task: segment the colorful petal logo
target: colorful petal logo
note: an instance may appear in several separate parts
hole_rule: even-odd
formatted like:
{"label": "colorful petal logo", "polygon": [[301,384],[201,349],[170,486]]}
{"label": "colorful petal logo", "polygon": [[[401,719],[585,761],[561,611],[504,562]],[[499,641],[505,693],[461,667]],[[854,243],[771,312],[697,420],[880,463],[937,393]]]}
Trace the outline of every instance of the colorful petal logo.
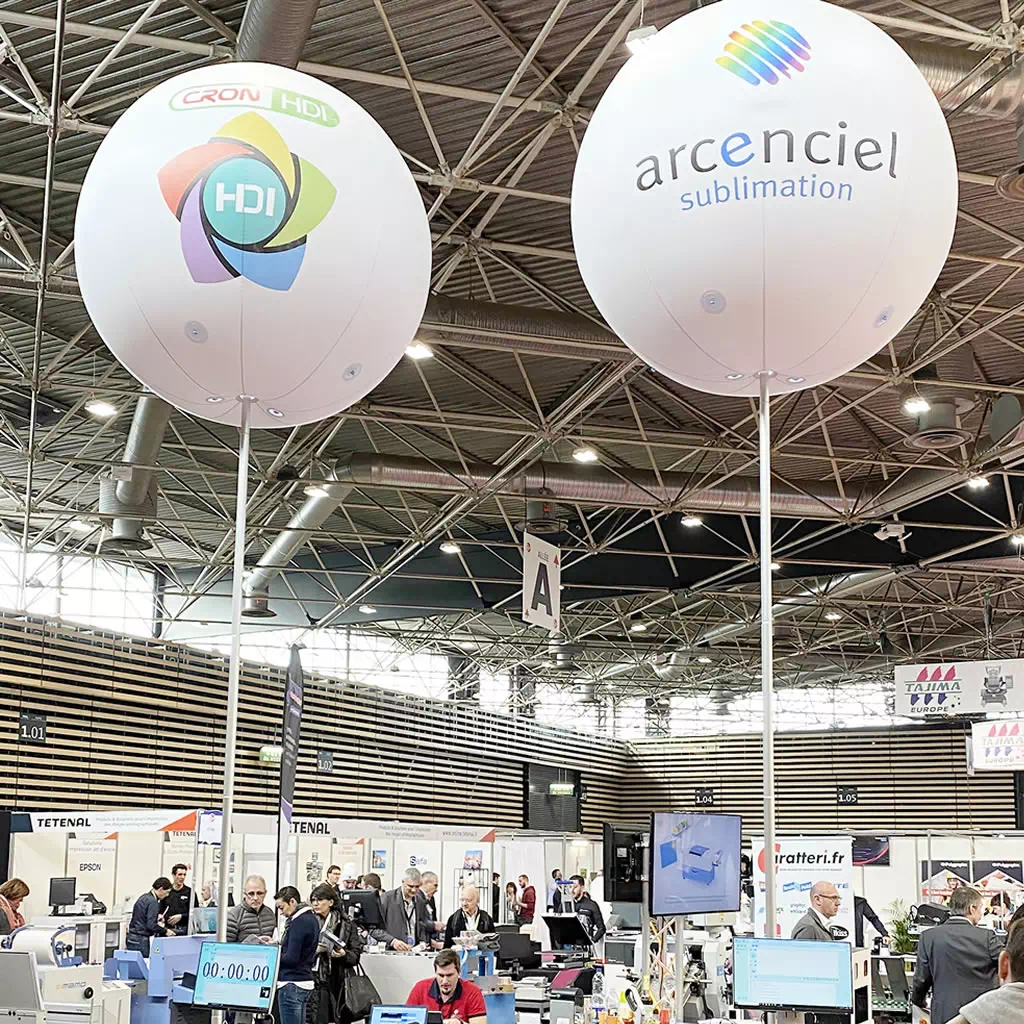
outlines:
{"label": "colorful petal logo", "polygon": [[227,122],[209,142],[181,153],[162,168],[157,177],[165,202],[179,221],[182,254],[195,283],[217,283],[241,276],[268,289],[289,290],[302,266],[307,236],[326,217],[336,198],[336,188],[314,165],[290,152],[283,138],[265,118],[249,111]]}
{"label": "colorful petal logo", "polygon": [[790,71],[802,72],[806,61],[810,59],[810,45],[794,27],[777,20],[767,22],[758,20],[741,26],[742,30],[730,33],[730,41],[724,45],[725,55],[717,58],[716,63],[750,84],[758,85],[763,81],[772,85],[777,84],[782,76],[790,78]]}

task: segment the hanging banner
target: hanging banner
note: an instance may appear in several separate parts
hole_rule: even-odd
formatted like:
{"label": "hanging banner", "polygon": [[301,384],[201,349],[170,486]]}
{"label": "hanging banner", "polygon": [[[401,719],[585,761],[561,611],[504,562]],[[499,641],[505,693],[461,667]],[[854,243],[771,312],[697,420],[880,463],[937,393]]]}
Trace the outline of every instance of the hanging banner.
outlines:
{"label": "hanging banner", "polygon": [[[854,941],[852,837],[848,836],[807,838],[783,838],[776,841],[776,933],[778,937],[789,938],[796,924],[810,910],[810,891],[816,881],[832,882],[842,897],[839,912],[830,922],[834,936]],[[755,935],[763,935],[765,920],[766,860],[763,836],[752,841],[752,851],[754,864],[755,922]]]}
{"label": "hanging banner", "polygon": [[277,888],[281,887],[287,855],[289,835],[291,831],[296,772],[302,719],[304,681],[298,646],[292,645],[285,688],[281,746],[282,754],[280,769],[280,806],[278,824],[278,851],[276,873]]}
{"label": "hanging banner", "polygon": [[938,904],[947,902],[954,891],[962,886],[971,885],[972,871],[971,861],[965,860],[932,859],[934,860],[921,862],[921,899],[925,902]]}
{"label": "hanging banner", "polygon": [[110,839],[118,832],[151,832],[190,831],[195,829],[196,810],[124,810],[105,812],[11,812],[11,832],[69,832],[106,833]]}
{"label": "hanging banner", "polygon": [[971,763],[974,771],[1003,771],[1024,770],[1024,733],[1019,722],[987,722],[973,723],[971,738]]}
{"label": "hanging banner", "polygon": [[[320,818],[295,815],[291,821],[291,834],[329,836],[337,839],[362,840],[368,837],[396,839],[448,841],[472,843],[494,841],[495,830],[494,826],[455,826],[360,819]],[[268,834],[274,831],[276,824],[274,816],[241,812],[232,816],[232,831],[237,834]]]}
{"label": "hanging banner", "polygon": [[525,532],[523,539],[523,563],[524,567],[522,619],[528,623],[548,629],[553,634],[559,633],[560,605],[560,579],[561,565],[559,548]]}
{"label": "hanging banner", "polygon": [[1024,711],[1024,659],[999,659],[988,661],[897,666],[894,671],[895,687],[895,714],[919,718],[1007,711]]}

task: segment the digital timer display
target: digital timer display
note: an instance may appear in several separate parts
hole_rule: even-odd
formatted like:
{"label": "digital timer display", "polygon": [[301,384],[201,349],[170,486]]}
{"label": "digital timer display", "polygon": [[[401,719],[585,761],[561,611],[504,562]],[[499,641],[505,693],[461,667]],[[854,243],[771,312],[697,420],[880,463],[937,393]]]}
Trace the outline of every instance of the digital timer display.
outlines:
{"label": "digital timer display", "polygon": [[277,945],[238,944],[208,941],[203,943],[197,968],[193,1004],[199,1006],[234,1008],[269,1011],[273,1000],[280,951]]}

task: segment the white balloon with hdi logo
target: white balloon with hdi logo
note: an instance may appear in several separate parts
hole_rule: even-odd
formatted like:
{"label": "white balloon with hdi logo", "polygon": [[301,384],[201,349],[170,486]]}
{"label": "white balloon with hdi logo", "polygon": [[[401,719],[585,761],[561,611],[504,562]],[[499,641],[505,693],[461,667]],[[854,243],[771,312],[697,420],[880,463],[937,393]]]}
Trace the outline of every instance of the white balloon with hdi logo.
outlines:
{"label": "white balloon with hdi logo", "polygon": [[431,263],[429,232],[421,198],[402,157],[380,126],[356,103],[328,85],[293,70],[265,64],[226,63],[189,72],[156,86],[121,116],[102,143],[89,168],[78,204],[75,235],[76,267],[83,297],[98,332],[120,361],[143,383],[178,407],[205,418],[238,424],[242,395],[253,398],[251,424],[270,428],[312,422],[347,408],[374,388],[394,367],[418,327],[426,301]]}
{"label": "white balloon with hdi logo", "polygon": [[851,11],[816,0],[721,0],[669,25],[623,67],[604,94],[585,133],[572,187],[572,231],[580,272],[599,310],[622,339],[654,368],[695,389],[720,394],[757,394],[760,372],[772,374],[772,393],[808,388],[847,372],[885,345],[914,315],[935,281],[951,245],[957,202],[957,173],[951,139],[938,103],[914,63],[887,34]]}

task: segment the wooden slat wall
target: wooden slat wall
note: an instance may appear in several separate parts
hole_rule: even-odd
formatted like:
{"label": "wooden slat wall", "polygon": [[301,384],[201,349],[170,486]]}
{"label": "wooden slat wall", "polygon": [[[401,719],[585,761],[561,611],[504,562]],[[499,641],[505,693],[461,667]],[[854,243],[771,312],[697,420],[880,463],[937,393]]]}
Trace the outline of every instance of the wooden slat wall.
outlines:
{"label": "wooden slat wall", "polygon": [[[1014,786],[1011,772],[981,772],[970,778],[966,770],[966,740],[970,724],[963,721],[879,730],[781,734],[776,738],[777,824],[782,831],[808,831],[842,829],[1010,829],[1014,827]],[[641,741],[632,746],[638,762],[622,789],[621,810],[629,818],[640,820],[651,811],[693,808],[695,787],[714,787],[716,810],[744,815],[744,831],[750,835],[762,829],[761,782],[761,745],[760,736],[730,735],[713,737]],[[858,786],[858,804],[839,806],[836,800],[836,785]]]}
{"label": "wooden slat wall", "polygon": [[[29,809],[217,806],[221,792],[226,686],[226,659],[178,646],[32,619],[0,616],[0,805]],[[296,813],[524,827],[524,764],[535,761],[586,771],[590,805],[583,810],[587,829],[596,830],[617,801],[619,781],[631,762],[628,746],[483,711],[417,699],[368,686],[308,677],[296,797]],[[271,811],[277,804],[277,772],[257,762],[259,746],[279,740],[284,671],[247,664],[242,671],[236,799],[240,811]],[[48,745],[18,744],[16,723],[21,709],[48,715]],[[334,773],[316,774],[317,749],[334,751]]]}

